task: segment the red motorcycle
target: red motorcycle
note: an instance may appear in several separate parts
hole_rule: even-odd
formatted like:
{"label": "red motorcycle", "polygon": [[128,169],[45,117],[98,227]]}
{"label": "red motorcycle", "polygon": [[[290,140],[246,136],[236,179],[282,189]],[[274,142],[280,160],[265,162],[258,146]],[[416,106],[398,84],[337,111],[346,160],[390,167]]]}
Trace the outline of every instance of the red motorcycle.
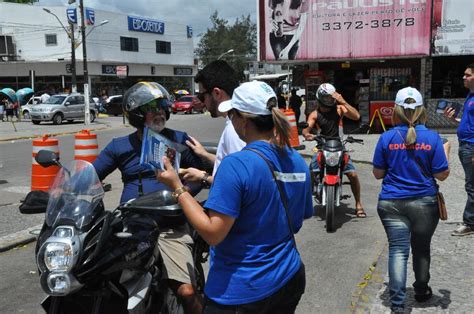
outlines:
{"label": "red motorcycle", "polygon": [[349,135],[345,140],[339,137],[326,137],[321,135],[317,135],[314,140],[317,140],[317,145],[316,160],[319,167],[319,171],[314,171],[310,165],[312,177],[313,193],[317,201],[325,208],[326,214],[326,228],[327,232],[332,232],[335,230],[334,221],[335,210],[340,204],[340,200],[351,196],[343,195],[343,171],[349,161],[349,155],[345,145],[347,143],[363,143],[363,139],[356,139]]}

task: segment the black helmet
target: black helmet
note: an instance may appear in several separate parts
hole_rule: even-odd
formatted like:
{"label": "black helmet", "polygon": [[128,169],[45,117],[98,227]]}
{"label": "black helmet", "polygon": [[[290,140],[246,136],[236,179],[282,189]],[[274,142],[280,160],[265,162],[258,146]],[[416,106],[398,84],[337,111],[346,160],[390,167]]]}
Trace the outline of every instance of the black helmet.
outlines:
{"label": "black helmet", "polygon": [[331,84],[327,83],[322,83],[317,90],[316,95],[316,97],[319,103],[323,106],[327,108],[331,108],[335,106],[336,105],[336,101],[332,96],[332,94],[336,91],[335,87]]}
{"label": "black helmet", "polygon": [[123,110],[130,124],[139,129],[144,128],[145,116],[140,110],[140,107],[144,106],[152,102],[156,102],[159,106],[165,110],[166,114],[166,119],[168,120],[170,116],[170,112],[169,108],[171,103],[169,93],[163,86],[155,82],[138,82],[126,91],[123,100]]}

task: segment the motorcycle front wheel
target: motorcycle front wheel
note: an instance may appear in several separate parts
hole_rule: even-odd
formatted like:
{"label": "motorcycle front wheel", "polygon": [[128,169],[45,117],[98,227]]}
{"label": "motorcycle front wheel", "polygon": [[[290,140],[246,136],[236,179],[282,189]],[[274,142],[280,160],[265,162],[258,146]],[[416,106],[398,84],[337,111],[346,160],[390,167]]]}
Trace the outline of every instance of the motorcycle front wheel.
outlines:
{"label": "motorcycle front wheel", "polygon": [[335,228],[334,225],[335,208],[335,204],[336,186],[332,185],[328,185],[324,188],[326,188],[326,229],[327,232],[333,232]]}

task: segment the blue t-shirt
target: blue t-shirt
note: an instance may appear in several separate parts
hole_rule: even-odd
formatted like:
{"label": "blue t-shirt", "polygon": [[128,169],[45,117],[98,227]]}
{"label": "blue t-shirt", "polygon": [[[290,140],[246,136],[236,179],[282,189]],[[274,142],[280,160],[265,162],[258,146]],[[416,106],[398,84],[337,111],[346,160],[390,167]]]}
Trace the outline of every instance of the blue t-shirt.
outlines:
{"label": "blue t-shirt", "polygon": [[471,143],[469,144],[474,145],[474,93],[469,93],[469,94],[464,103],[463,114],[461,118],[460,124],[457,131],[458,139],[461,141]]}
{"label": "blue t-shirt", "polygon": [[[415,128],[417,136],[416,143],[413,147],[406,147],[405,142],[405,138],[409,127],[400,125],[387,131],[381,135],[376,147],[373,159],[373,167],[387,171],[382,183],[382,189],[378,199],[400,199],[425,196],[432,196],[436,194],[437,190],[434,179],[431,175],[444,171],[448,168],[448,164],[440,136],[435,132],[428,129],[423,125],[416,125]],[[424,170],[420,169],[419,163]]]}
{"label": "blue t-shirt", "polygon": [[[129,135],[113,139],[101,152],[98,157],[93,163],[99,178],[101,180],[118,168],[122,175],[122,179],[124,186],[121,197],[120,204],[138,196],[138,190],[139,186],[138,173],[142,170],[142,179],[143,191],[145,194],[161,190],[170,190],[167,186],[157,181],[155,173],[151,170],[147,170],[143,171],[140,164],[141,147],[142,143],[138,136],[137,131]],[[193,167],[203,169],[203,164],[200,158],[189,149],[181,154],[181,166],[184,168]],[[175,142],[183,144],[190,138],[186,133],[165,128],[160,134]]]}
{"label": "blue t-shirt", "polygon": [[[300,268],[300,257],[294,246],[286,215],[277,186],[265,161],[257,154],[244,148],[242,151],[231,154],[224,158],[217,172],[205,207],[236,219],[230,231],[223,241],[212,249],[210,269],[205,289],[206,296],[218,303],[228,305],[243,304],[257,301],[266,298],[284,286]],[[286,149],[286,155],[281,155],[275,146],[263,141],[257,141],[245,146],[258,150],[271,161],[289,199],[289,210],[294,232],[300,230],[304,218],[310,218],[313,213],[309,170],[303,158],[294,149]]]}

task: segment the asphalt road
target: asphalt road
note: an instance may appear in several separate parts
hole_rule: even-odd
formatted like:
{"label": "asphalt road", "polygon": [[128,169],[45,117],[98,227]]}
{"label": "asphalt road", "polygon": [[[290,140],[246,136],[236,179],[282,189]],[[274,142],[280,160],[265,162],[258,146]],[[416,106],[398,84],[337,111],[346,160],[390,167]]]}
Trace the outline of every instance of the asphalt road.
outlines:
{"label": "asphalt road", "polygon": [[[353,198],[345,200],[336,215],[337,232],[329,234],[325,232],[325,221],[317,215],[305,221],[303,227],[296,237],[299,251],[306,266],[307,278],[306,291],[297,310],[298,313],[343,313],[351,311],[352,302],[356,301],[363,285],[365,275],[369,272],[369,268],[377,258],[385,244],[385,235],[375,211],[375,207],[380,186],[373,178],[370,165],[363,163],[355,163],[363,186],[362,193],[363,200],[368,216],[365,220],[353,216]],[[29,189],[31,169],[31,141],[23,141],[0,143],[3,167],[0,171],[0,179],[8,182],[0,184],[0,212],[2,216],[0,223],[0,236],[24,229],[42,223],[43,215],[24,216],[18,213],[18,203]],[[44,295],[40,287],[33,254],[35,242],[0,254],[0,313],[42,313],[39,304]],[[172,117],[167,126],[183,130],[203,141],[216,143],[224,124],[224,119],[212,119],[205,115],[178,115]],[[120,177],[116,172],[105,181],[112,183],[113,191],[106,193],[105,202],[108,209],[117,204],[121,186]],[[66,162],[73,159],[73,135],[59,137],[62,161]],[[103,147],[113,137],[132,132],[130,128],[117,128],[98,132],[99,146]],[[345,185],[345,194],[350,194],[349,186]]]}

